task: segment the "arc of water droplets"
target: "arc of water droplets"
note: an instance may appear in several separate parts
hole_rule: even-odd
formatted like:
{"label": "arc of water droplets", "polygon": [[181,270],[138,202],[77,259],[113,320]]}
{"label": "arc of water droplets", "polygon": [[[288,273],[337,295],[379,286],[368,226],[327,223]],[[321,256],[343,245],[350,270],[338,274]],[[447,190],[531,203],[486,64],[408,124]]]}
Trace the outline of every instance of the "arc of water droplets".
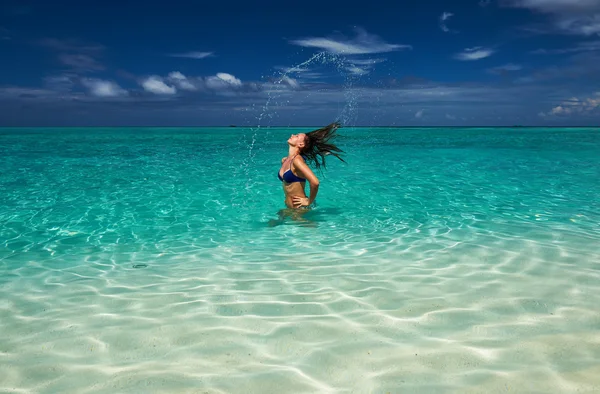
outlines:
{"label": "arc of water droplets", "polygon": [[[358,100],[358,96],[352,89],[357,76],[349,73],[343,69],[350,64],[345,57],[324,52],[320,52],[315,54],[305,61],[292,67],[288,70],[281,73],[280,77],[273,82],[274,85],[280,85],[289,78],[289,74],[295,70],[300,69],[314,63],[319,62],[324,64],[333,63],[340,74],[346,76],[343,87],[345,100],[345,105],[336,119],[343,124],[348,124],[355,120],[355,114]],[[254,160],[257,153],[254,148],[256,143],[258,133],[262,126],[262,123],[265,118],[273,118],[273,114],[270,110],[271,103],[275,97],[269,89],[267,92],[267,99],[258,118],[257,126],[252,128],[252,138],[248,148],[248,155],[242,164],[246,180],[245,188],[246,194],[250,191],[252,180],[249,173],[250,169],[250,165]],[[244,198],[242,205],[245,207],[246,203]]]}

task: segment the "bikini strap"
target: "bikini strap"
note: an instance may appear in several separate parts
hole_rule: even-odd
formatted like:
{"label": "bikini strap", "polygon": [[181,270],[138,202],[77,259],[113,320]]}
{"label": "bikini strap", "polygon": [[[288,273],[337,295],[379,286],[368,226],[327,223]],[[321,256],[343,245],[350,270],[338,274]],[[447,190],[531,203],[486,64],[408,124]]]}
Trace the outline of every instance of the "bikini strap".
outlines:
{"label": "bikini strap", "polygon": [[290,172],[292,169],[292,164],[295,158],[296,157],[299,155],[295,155],[290,162]]}

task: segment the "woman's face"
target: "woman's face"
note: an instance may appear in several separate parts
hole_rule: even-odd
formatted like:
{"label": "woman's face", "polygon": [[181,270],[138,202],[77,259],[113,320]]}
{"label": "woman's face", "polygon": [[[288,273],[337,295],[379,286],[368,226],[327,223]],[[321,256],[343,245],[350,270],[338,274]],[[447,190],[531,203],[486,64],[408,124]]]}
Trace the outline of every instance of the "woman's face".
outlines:
{"label": "woman's face", "polygon": [[306,138],[306,134],[302,133],[298,133],[300,134],[292,134],[288,140],[287,142],[291,145],[300,148],[304,147]]}

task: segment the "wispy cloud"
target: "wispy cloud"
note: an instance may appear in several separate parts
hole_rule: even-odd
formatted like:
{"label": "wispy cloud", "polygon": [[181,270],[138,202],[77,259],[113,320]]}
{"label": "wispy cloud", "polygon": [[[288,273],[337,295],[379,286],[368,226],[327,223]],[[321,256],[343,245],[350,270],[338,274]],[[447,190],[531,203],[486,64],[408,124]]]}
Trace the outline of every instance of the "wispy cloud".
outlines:
{"label": "wispy cloud", "polygon": [[596,0],[502,0],[500,4],[507,7],[524,8],[529,9],[532,11],[549,15],[555,28],[559,31],[570,34],[589,36],[597,34],[600,34],[600,1]]}
{"label": "wispy cloud", "polygon": [[578,43],[573,46],[568,48],[552,49],[538,49],[531,52],[532,54],[547,55],[562,54],[583,52],[587,52],[600,51],[600,41],[586,41]]}
{"label": "wispy cloud", "polygon": [[285,75],[292,74],[298,79],[310,79],[315,80],[323,78],[323,73],[313,71],[311,68],[294,66],[292,67],[285,67],[279,66],[274,68],[278,70],[285,74]]}
{"label": "wispy cloud", "polygon": [[347,61],[352,64],[356,65],[369,66],[384,62],[387,60],[384,58],[374,58],[372,59],[348,59]]}
{"label": "wispy cloud", "polygon": [[541,12],[556,13],[574,13],[596,11],[600,9],[600,3],[596,0],[501,0],[502,5],[515,7],[528,8]]}
{"label": "wispy cloud", "polygon": [[559,116],[582,115],[588,115],[597,110],[600,109],[600,92],[596,92],[594,96],[581,99],[576,97],[565,100],[559,105],[546,112],[540,112],[539,115],[543,117],[550,116]]}
{"label": "wispy cloud", "polygon": [[491,4],[491,0],[480,0],[479,2],[479,6],[482,7],[486,7],[490,5]]}
{"label": "wispy cloud", "polygon": [[483,59],[493,55],[495,51],[493,49],[480,47],[474,47],[472,48],[467,48],[462,52],[459,53],[454,56],[455,59],[463,61],[473,61]]}
{"label": "wispy cloud", "polygon": [[176,93],[176,89],[174,86],[170,86],[165,83],[161,77],[157,76],[151,76],[141,81],[141,85],[144,90],[151,93],[162,95],[172,95]]}
{"label": "wispy cloud", "polygon": [[487,70],[489,73],[494,74],[501,75],[506,74],[508,73],[522,70],[523,68],[521,65],[510,63],[504,65],[491,68]]}
{"label": "wispy cloud", "polygon": [[91,56],[84,54],[60,54],[58,57],[59,61],[64,65],[74,70],[85,72],[88,71],[100,71],[105,69],[105,67]]}
{"label": "wispy cloud", "polygon": [[418,111],[415,114],[415,118],[419,118],[418,119],[422,118],[422,117],[424,113],[425,109],[422,109]]}
{"label": "wispy cloud", "polygon": [[377,36],[369,33],[362,29],[356,28],[356,37],[352,39],[329,37],[312,37],[289,41],[293,44],[304,47],[309,47],[316,48],[338,55],[352,55],[369,54],[389,52],[405,49],[412,49],[411,45],[391,44],[386,42]]}
{"label": "wispy cloud", "polygon": [[450,32],[450,30],[447,26],[446,21],[453,16],[454,16],[454,14],[449,12],[444,12],[439,18],[439,25],[442,31],[446,32]]}
{"label": "wispy cloud", "polygon": [[55,99],[56,95],[56,91],[48,89],[34,88],[29,88],[14,86],[10,86],[8,87],[0,87],[0,98],[17,99],[44,99],[48,98]]}
{"label": "wispy cloud", "polygon": [[[370,73],[376,65],[386,61],[387,59],[379,57],[377,58],[366,58],[345,57],[332,59],[335,62],[334,71],[336,75],[342,70],[346,71],[348,76],[362,76]],[[315,72],[315,70],[325,71],[322,69],[327,67],[329,58],[320,57],[318,63],[322,63],[324,64],[302,65],[300,66],[284,67],[279,66],[274,68],[279,70],[285,75],[293,75],[299,79],[307,80],[308,79],[312,80],[323,79],[326,75],[322,72]],[[323,61],[323,59],[327,59],[327,61]]]}
{"label": "wispy cloud", "polygon": [[353,66],[349,66],[345,68],[350,74],[357,75],[364,75],[369,74],[370,71],[368,69],[361,67]]}
{"label": "wispy cloud", "polygon": [[195,59],[202,59],[210,57],[215,57],[214,52],[208,52],[192,51],[190,52],[174,54],[170,54],[169,56],[174,57],[186,58]]}
{"label": "wispy cloud", "polygon": [[293,89],[297,89],[300,88],[300,85],[296,79],[288,77],[289,76],[285,75],[280,79],[280,81],[288,86]]}
{"label": "wispy cloud", "polygon": [[82,85],[88,88],[90,94],[96,97],[115,97],[124,96],[128,94],[126,90],[123,89],[117,84],[115,82],[97,79],[90,79],[86,78],[81,80]]}
{"label": "wispy cloud", "polygon": [[386,58],[358,59],[352,58],[350,59],[346,59],[346,64],[345,70],[349,72],[350,74],[358,76],[369,74],[374,69],[375,65],[386,61]]}
{"label": "wispy cloud", "polygon": [[54,75],[43,78],[44,86],[53,91],[60,92],[68,92],[72,90],[75,85],[77,81],[77,77],[75,75],[67,74],[60,75]]}
{"label": "wispy cloud", "polygon": [[305,72],[307,73],[302,73],[299,77],[299,79],[318,80],[323,78],[324,76],[324,74],[319,72]]}
{"label": "wispy cloud", "polygon": [[531,74],[517,79],[516,82],[529,84],[552,81],[561,81],[579,84],[583,81],[597,81],[600,77],[600,68],[596,65],[600,63],[600,52],[589,51],[572,54],[563,65],[551,64],[549,66],[532,70]]}
{"label": "wispy cloud", "polygon": [[77,40],[60,40],[52,38],[48,38],[38,41],[39,45],[49,50],[57,53],[57,57],[59,62],[73,71],[82,73],[100,71],[106,68],[97,60],[102,57],[105,49],[103,45],[83,43]]}
{"label": "wispy cloud", "polygon": [[279,66],[274,68],[280,70],[284,73],[288,74],[289,73],[304,73],[310,71],[310,69],[306,67],[300,67],[296,66],[290,67],[285,67]]}
{"label": "wispy cloud", "polygon": [[104,50],[106,48],[103,46],[98,44],[94,44],[84,43],[79,40],[72,39],[64,40],[57,39],[53,38],[46,38],[42,39],[38,42],[41,46],[58,51],[67,52],[77,52],[94,53],[98,53]]}
{"label": "wispy cloud", "polygon": [[594,14],[581,17],[562,18],[557,22],[557,26],[561,29],[570,33],[588,36],[600,34],[600,14]]}

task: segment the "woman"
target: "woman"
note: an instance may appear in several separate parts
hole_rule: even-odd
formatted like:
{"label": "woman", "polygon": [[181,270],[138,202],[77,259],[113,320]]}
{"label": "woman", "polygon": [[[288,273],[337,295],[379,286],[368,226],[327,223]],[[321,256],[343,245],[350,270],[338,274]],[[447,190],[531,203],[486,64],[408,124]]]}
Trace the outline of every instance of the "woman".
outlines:
{"label": "woman", "polygon": [[[325,166],[325,156],[330,154],[345,162],[338,154],[344,152],[329,141],[337,137],[336,132],[340,125],[336,122],[325,127],[305,134],[303,133],[292,135],[287,142],[289,147],[288,156],[282,159],[282,165],[279,171],[278,176],[282,182],[285,195],[285,203],[288,208],[296,209],[310,206],[316,199],[319,187],[319,180],[306,163],[312,163],[318,169]],[[308,198],[305,193],[305,186],[307,180],[310,186],[310,193]]]}

